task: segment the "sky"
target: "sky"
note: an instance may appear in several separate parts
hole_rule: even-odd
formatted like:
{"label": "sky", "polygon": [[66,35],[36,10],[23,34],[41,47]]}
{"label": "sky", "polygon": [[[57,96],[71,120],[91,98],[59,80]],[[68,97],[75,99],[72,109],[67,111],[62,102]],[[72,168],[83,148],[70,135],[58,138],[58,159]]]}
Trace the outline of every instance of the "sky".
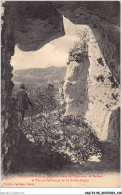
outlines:
{"label": "sky", "polygon": [[13,66],[14,70],[26,69],[31,68],[46,68],[52,66],[60,67],[63,66],[67,66],[68,59],[70,50],[78,39],[79,39],[77,35],[76,37],[76,32],[72,30],[75,29],[76,29],[74,24],[64,17],[63,18],[63,19],[65,34],[64,36],[56,39],[50,42],[38,50],[36,51],[32,51],[28,52],[22,51],[16,46],[15,47],[15,53],[11,60],[11,65]]}

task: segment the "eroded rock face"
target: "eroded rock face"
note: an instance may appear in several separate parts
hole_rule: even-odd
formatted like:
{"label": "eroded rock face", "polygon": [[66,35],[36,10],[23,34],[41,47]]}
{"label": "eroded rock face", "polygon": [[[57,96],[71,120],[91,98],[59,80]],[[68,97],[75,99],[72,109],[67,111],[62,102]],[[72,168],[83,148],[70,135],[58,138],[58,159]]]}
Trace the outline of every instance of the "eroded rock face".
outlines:
{"label": "eroded rock face", "polygon": [[[115,117],[110,117],[113,112],[112,110],[116,110],[120,105],[119,99],[120,91],[119,85],[120,81],[120,24],[120,3],[118,2],[83,2],[72,2],[69,6],[68,2],[60,4],[60,2],[55,2],[56,6],[60,13],[61,13],[73,23],[79,25],[87,25],[89,28],[89,32],[90,40],[88,44],[88,51],[89,69],[86,65],[86,72],[88,68],[87,80],[85,76],[85,83],[82,79],[84,75],[81,74],[81,78],[79,77],[79,73],[76,74],[75,67],[73,71],[72,67],[77,63],[77,66],[81,68],[81,64],[77,62],[71,60],[67,71],[69,74],[65,83],[64,89],[66,90],[65,96],[67,103],[67,113],[71,114],[73,110],[78,114],[83,114],[98,134],[99,138],[104,140],[109,138],[110,133],[108,136],[108,129],[110,129],[109,120],[110,120],[112,124],[115,123]],[[75,71],[76,79],[81,81],[74,84],[78,86],[75,89],[80,85],[82,87],[78,89],[79,93],[74,90],[70,83],[71,77],[73,82],[73,75]],[[84,100],[85,104],[80,103],[77,108],[75,100],[81,101]],[[82,92],[85,84],[87,93]],[[73,72],[70,75],[70,68]],[[117,116],[119,122],[119,113]],[[115,129],[110,131],[115,132]],[[74,96],[77,95],[78,99]],[[85,68],[85,62],[83,66]],[[78,97],[77,93],[80,95]],[[117,132],[121,130],[116,130]],[[72,91],[71,93],[70,88]]]}
{"label": "eroded rock face", "polygon": [[14,53],[15,41],[14,34],[13,22],[11,19],[11,15],[9,12],[9,10],[5,10],[4,19],[3,17],[4,21],[2,28],[2,38],[1,42],[2,46],[1,51],[1,85],[2,83],[1,90],[1,138],[1,142],[2,148],[1,152],[2,162],[2,170],[4,173],[9,170],[12,164],[12,161],[15,160],[15,156],[17,148],[16,147],[18,142],[19,136],[19,135],[16,130],[16,117],[15,102],[13,105],[11,98],[12,89],[14,85],[12,81],[11,82],[12,73],[12,69],[13,69],[10,64],[10,61],[11,57]]}
{"label": "eroded rock face", "polygon": [[87,78],[88,74],[88,70],[90,65],[90,62],[88,56],[88,49],[89,35],[87,32],[87,26],[82,28],[84,28],[84,31],[79,25],[77,28],[77,26],[70,23],[70,27],[73,29],[71,30],[68,28],[67,30],[65,26],[65,31],[67,34],[73,32],[73,37],[74,35],[74,34],[78,37],[78,41],[75,43],[74,47],[70,52],[68,64],[67,71],[65,78],[65,82],[63,87],[64,95],[65,100],[67,104],[66,109],[66,113],[64,114],[82,115],[83,117],[86,113],[88,109],[88,104],[89,100],[88,93],[88,87],[87,89],[88,83]]}
{"label": "eroded rock face", "polygon": [[97,42],[100,48],[102,54],[113,75],[118,80],[116,81],[120,82],[120,27],[119,29],[120,23],[120,2],[109,2],[105,1],[97,2],[87,2],[83,1],[85,2],[54,2],[55,5],[58,11],[72,22],[72,23],[77,24],[87,25],[91,28]]}
{"label": "eroded rock face", "polygon": [[50,2],[40,2],[36,1],[38,2],[23,2],[17,3],[18,7],[17,18],[16,22],[15,35],[17,44],[20,49],[24,51],[34,51],[39,49],[47,43],[52,40],[64,35],[63,23],[63,19],[62,15],[58,13],[56,9],[54,9],[54,8]]}
{"label": "eroded rock face", "polygon": [[108,129],[108,139],[113,142],[114,142],[116,146],[120,147],[120,136],[121,138],[120,133],[120,108],[116,108],[118,109],[113,110],[110,117]]}
{"label": "eroded rock face", "polygon": [[[79,40],[73,49],[70,54],[67,71],[65,85],[64,83],[65,98],[67,105],[66,110],[66,114],[71,114],[80,115],[86,118],[86,121],[94,128],[98,135],[101,140],[106,140],[108,137],[108,129],[109,119],[112,111],[120,106],[119,99],[119,94],[120,90],[118,81],[116,79],[113,75],[107,64],[101,51],[95,36],[92,30],[89,26],[85,25],[75,25],[72,26],[73,32],[73,36],[75,32],[77,37],[79,35]],[[74,24],[70,24],[70,26],[73,25]],[[67,28],[66,31],[68,33]]]}
{"label": "eroded rock face", "polygon": [[106,62],[103,55],[102,54],[96,39],[91,29],[90,30],[89,32],[90,36],[89,47],[88,49],[90,65],[88,77],[87,76],[88,82],[88,91],[89,99],[88,110],[85,116],[87,121],[89,122],[96,131],[98,133],[98,137],[103,140],[106,140],[108,137],[108,126],[110,114],[112,110],[119,107],[120,105],[119,99],[120,97],[120,89],[119,85],[117,81],[113,75]]}

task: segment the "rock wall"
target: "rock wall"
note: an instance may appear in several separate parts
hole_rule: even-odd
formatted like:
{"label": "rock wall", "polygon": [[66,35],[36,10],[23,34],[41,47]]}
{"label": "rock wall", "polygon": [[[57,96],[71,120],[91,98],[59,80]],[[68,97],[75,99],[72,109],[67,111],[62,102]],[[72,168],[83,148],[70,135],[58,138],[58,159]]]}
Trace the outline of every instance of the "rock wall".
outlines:
{"label": "rock wall", "polygon": [[56,9],[53,6],[51,2],[44,2],[40,1],[32,2],[31,1],[25,2],[19,1],[21,2],[10,2],[10,4],[9,5],[14,7],[14,11],[15,15],[14,19],[15,27],[15,32],[14,32],[17,45],[22,51],[35,51],[39,49],[47,43],[59,37],[64,35],[63,20],[63,19],[62,15],[58,13]]}
{"label": "rock wall", "polygon": [[116,108],[118,109],[113,110],[110,117],[108,129],[108,140],[109,140],[115,143],[116,147],[117,145],[119,149],[120,145],[120,140],[121,136],[120,131],[120,108]]}
{"label": "rock wall", "polygon": [[109,2],[105,1],[95,2],[87,2],[83,1],[85,2],[54,2],[55,5],[57,10],[74,24],[83,25],[87,25],[91,28],[94,35],[106,62],[110,69],[112,73],[120,83],[120,3],[119,1]]}
{"label": "rock wall", "polygon": [[103,140],[109,139],[108,138],[108,128],[109,118],[112,110],[119,107],[120,105],[120,87],[118,82],[114,76],[113,76],[112,72],[107,64],[96,39],[96,38],[93,33],[92,29],[89,30],[90,37],[89,46],[88,50],[89,56],[90,65],[88,77],[87,76],[88,82],[88,91],[89,99],[88,110],[85,116],[87,121],[89,122],[96,131],[98,133],[98,137]]}
{"label": "rock wall", "polygon": [[[98,135],[101,140],[105,140],[108,139],[108,131],[109,119],[112,111],[120,106],[119,98],[120,96],[120,88],[119,83],[115,77],[114,77],[112,72],[107,64],[99,46],[95,35],[94,34],[92,29],[87,25],[74,25],[69,21],[70,25],[66,24],[72,28],[73,35],[74,37],[74,33],[80,38],[70,53],[65,83],[64,82],[65,99],[66,103],[67,101],[66,114],[80,115],[85,118],[88,123],[94,128]],[[69,32],[65,26],[65,22],[64,25],[66,34]]]}
{"label": "rock wall", "polygon": [[[7,172],[12,165],[12,160],[13,162],[16,152],[16,148],[19,137],[19,135],[17,131],[16,130],[16,112],[14,99],[11,99],[11,97],[12,89],[14,85],[12,81],[11,82],[12,73],[12,69],[13,69],[10,64],[11,57],[14,53],[15,40],[13,32],[14,32],[14,23],[12,20],[12,15],[11,10],[7,10],[5,9],[3,18],[2,34],[2,38],[1,42],[2,46],[1,53],[1,99],[2,106],[1,104],[1,132],[2,144],[1,142],[2,148],[2,170],[4,173]],[[14,121],[12,120],[15,119]]]}
{"label": "rock wall", "polygon": [[1,104],[2,102],[1,111],[1,127],[2,149],[2,170],[4,174],[8,172],[12,167],[15,163],[15,159],[18,148],[19,140],[21,140],[21,135],[18,126],[17,116],[16,101],[12,95],[12,90],[14,85],[12,81],[11,82],[13,68],[10,63],[11,58],[14,54],[14,48],[16,43],[20,49],[26,51],[34,51],[38,49],[51,40],[60,36],[64,35],[63,22],[63,17],[55,10],[50,2],[22,2],[10,1],[3,3],[4,11],[4,16],[2,16],[2,39],[1,41],[2,45],[1,54],[2,58],[1,69]]}
{"label": "rock wall", "polygon": [[[76,41],[76,42],[73,49],[70,51],[68,64],[66,76],[65,74],[65,82],[63,87],[65,102],[67,103],[66,110],[66,116],[67,114],[80,115],[85,116],[86,113],[88,109],[88,104],[89,100],[88,93],[88,87],[87,89],[88,83],[87,78],[88,74],[88,70],[90,65],[90,62],[88,56],[88,49],[89,35],[87,31],[87,27],[85,25],[84,27],[73,25],[71,22],[68,26],[65,26],[65,22],[64,21],[65,32],[66,34],[73,33],[73,35],[77,36],[78,41]],[[67,23],[68,25],[68,20]],[[70,25],[70,29],[69,27]]]}
{"label": "rock wall", "polygon": [[[116,123],[114,116],[112,120],[114,110],[118,109],[120,105],[120,85],[119,87],[120,79],[120,2],[71,2],[70,4],[67,2],[63,3],[55,2],[55,7],[56,5],[58,11],[61,13],[72,22],[77,30],[74,30],[76,36],[80,34],[75,32],[80,28],[80,32],[83,25],[87,25],[89,33],[90,39],[89,44],[87,41],[88,47],[88,51],[89,69],[86,65],[86,72],[88,70],[87,80],[83,81],[84,74],[81,74],[81,77],[79,77],[79,73],[74,70],[73,69],[73,64],[76,64],[76,60],[68,62],[69,63],[66,81],[64,86],[66,102],[67,102],[67,109],[66,113],[73,114],[73,109],[75,115],[79,114],[83,115],[96,131],[100,139],[104,140],[110,138],[110,133],[108,133],[110,128],[110,124]],[[70,85],[70,81],[73,76],[75,71],[75,79],[77,78],[81,81],[74,85],[79,87],[81,84],[81,89],[78,89],[79,92],[76,92]],[[119,133],[120,129],[118,124],[118,130],[113,129],[113,125],[111,125],[111,132],[115,132],[114,135],[117,133],[116,142],[118,142]],[[86,87],[87,93],[83,93],[83,88],[84,84]],[[84,100],[85,104],[80,103],[77,108],[77,102],[81,101]],[[119,121],[121,115],[117,114],[116,116],[116,120]],[[77,63],[77,66],[81,67],[80,63]],[[72,69],[71,75],[70,73],[70,69]],[[72,79],[72,83],[76,81]],[[85,62],[83,66],[85,68]],[[77,95],[78,99],[75,97]],[[72,91],[71,93],[70,88]]]}

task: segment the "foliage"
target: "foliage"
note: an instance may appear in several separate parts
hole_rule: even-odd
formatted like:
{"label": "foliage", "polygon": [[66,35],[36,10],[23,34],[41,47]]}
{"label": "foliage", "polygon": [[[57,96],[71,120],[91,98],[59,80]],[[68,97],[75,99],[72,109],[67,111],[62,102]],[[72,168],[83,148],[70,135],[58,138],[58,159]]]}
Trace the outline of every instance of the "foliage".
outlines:
{"label": "foliage", "polygon": [[27,112],[27,116],[33,116],[43,112],[45,112],[43,113],[48,112],[54,110],[56,107],[56,103],[57,103],[54,97],[54,88],[48,88],[42,87],[44,88],[39,89],[41,88],[34,89],[29,92],[29,97],[31,101],[33,104],[33,108],[32,110],[31,106]]}
{"label": "foliage", "polygon": [[99,148],[99,141],[96,134],[93,130],[84,120],[81,116],[74,117],[73,115],[67,116],[63,116],[65,110],[63,106],[61,110],[60,105],[55,98],[55,89],[43,88],[45,89],[40,89],[33,91],[29,94],[31,100],[34,104],[35,109],[34,110],[30,108],[23,124],[23,130],[29,140],[35,144],[40,145],[41,149],[46,152],[47,155],[56,154],[60,154],[64,158],[68,158],[72,162],[77,162],[81,164],[87,160],[90,156],[95,155],[101,155],[101,152]]}

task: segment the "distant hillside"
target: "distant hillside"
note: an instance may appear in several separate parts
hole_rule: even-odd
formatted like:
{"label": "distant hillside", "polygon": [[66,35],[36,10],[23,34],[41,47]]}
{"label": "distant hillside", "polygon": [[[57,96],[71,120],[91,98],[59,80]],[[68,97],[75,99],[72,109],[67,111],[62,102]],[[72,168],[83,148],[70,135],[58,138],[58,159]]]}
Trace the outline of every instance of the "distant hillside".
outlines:
{"label": "distant hillside", "polygon": [[58,87],[59,85],[64,79],[66,73],[67,67],[57,67],[51,66],[53,67],[45,68],[36,68],[21,70],[14,70],[13,73],[13,79],[12,79],[16,87],[18,88],[18,86],[22,83],[24,83],[29,89],[33,88],[46,86],[50,83],[51,83]]}

